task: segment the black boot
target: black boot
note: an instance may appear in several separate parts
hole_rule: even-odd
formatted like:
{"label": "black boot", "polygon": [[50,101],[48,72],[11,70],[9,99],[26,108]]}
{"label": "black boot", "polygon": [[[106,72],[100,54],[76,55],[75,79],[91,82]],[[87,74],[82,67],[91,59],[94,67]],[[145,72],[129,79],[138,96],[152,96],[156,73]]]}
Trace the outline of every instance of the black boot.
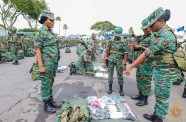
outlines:
{"label": "black boot", "polygon": [[142,99],[138,102],[135,104],[138,106],[143,106],[148,104],[147,98],[149,97],[147,96],[142,95]]}
{"label": "black boot", "polygon": [[173,85],[180,85],[182,83],[178,81],[175,82],[173,82]]}
{"label": "black boot", "polygon": [[154,114],[154,118],[153,122],[163,122],[163,119],[155,115]]}
{"label": "black boot", "polygon": [[109,84],[109,91],[108,89],[107,94],[112,94],[112,84]]}
{"label": "black boot", "polygon": [[136,100],[141,100],[142,98],[142,93],[143,92],[139,91],[138,95],[132,96],[131,99]]}
{"label": "black boot", "polygon": [[182,97],[185,98],[186,98],[186,89],[185,87],[183,93]]}
{"label": "black boot", "polygon": [[61,105],[57,103],[52,99],[49,101],[51,102],[51,106],[54,108],[58,108],[56,109],[61,108]]}
{"label": "black boot", "polygon": [[53,106],[52,108],[51,101],[52,100],[46,100],[48,101],[44,101],[44,108],[45,112],[50,113],[48,114],[52,114],[56,112],[55,108]]}
{"label": "black boot", "polygon": [[120,92],[119,90],[120,96],[124,96],[123,87],[123,85],[120,85]]}
{"label": "black boot", "polygon": [[19,64],[18,60],[16,60],[11,64],[15,65],[19,65]]}
{"label": "black boot", "polygon": [[152,115],[144,114],[143,117],[148,120],[150,121],[154,121],[154,114]]}

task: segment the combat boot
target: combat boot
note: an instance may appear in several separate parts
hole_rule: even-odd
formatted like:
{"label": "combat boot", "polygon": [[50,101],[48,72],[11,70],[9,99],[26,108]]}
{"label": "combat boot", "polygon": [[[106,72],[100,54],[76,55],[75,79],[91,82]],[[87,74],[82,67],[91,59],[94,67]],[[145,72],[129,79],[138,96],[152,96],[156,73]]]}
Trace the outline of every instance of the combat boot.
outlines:
{"label": "combat boot", "polygon": [[123,87],[123,85],[120,85],[120,92],[119,90],[120,96],[124,96]]}
{"label": "combat boot", "polygon": [[54,108],[58,108],[56,109],[61,108],[61,105],[57,103],[52,99],[49,101],[51,102],[51,106]]}
{"label": "combat boot", "polygon": [[180,85],[182,83],[178,81],[175,82],[173,82],[173,85]]}
{"label": "combat boot", "polygon": [[144,114],[143,117],[148,120],[150,121],[154,121],[154,114],[152,115]]}
{"label": "combat boot", "polygon": [[52,107],[51,102],[51,100],[46,100],[48,101],[44,101],[44,108],[45,112],[49,113],[50,114],[56,113],[56,111],[54,107]]}
{"label": "combat boot", "polygon": [[149,96],[146,96],[142,95],[142,99],[138,102],[135,104],[138,106],[143,106],[148,104],[148,99],[147,101],[148,97]]}
{"label": "combat boot", "polygon": [[15,65],[19,65],[19,64],[18,60],[16,60],[11,64]]}
{"label": "combat boot", "polygon": [[132,96],[131,99],[136,100],[141,100],[142,98],[142,93],[143,92],[139,91],[138,95]]}
{"label": "combat boot", "polygon": [[107,94],[112,94],[112,84],[109,84],[109,91],[108,89]]}
{"label": "combat boot", "polygon": [[186,89],[185,87],[183,93],[182,97],[185,98],[186,98]]}
{"label": "combat boot", "polygon": [[153,122],[163,122],[163,119],[155,115],[154,114],[154,118]]}

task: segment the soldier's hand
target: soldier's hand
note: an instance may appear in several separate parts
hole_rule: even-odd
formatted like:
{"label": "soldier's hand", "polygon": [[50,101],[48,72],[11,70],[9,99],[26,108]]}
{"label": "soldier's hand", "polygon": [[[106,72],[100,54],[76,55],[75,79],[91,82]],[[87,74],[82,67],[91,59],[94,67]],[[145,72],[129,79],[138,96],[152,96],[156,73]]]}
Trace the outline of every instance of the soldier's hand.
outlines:
{"label": "soldier's hand", "polygon": [[122,67],[124,72],[126,69],[126,65],[125,65]]}
{"label": "soldier's hand", "polygon": [[46,67],[40,67],[39,70],[41,73],[46,73],[48,71],[44,68]]}
{"label": "soldier's hand", "polygon": [[125,72],[124,70],[124,75],[128,75],[127,76],[131,74],[132,70],[133,69],[129,66],[126,70]]}

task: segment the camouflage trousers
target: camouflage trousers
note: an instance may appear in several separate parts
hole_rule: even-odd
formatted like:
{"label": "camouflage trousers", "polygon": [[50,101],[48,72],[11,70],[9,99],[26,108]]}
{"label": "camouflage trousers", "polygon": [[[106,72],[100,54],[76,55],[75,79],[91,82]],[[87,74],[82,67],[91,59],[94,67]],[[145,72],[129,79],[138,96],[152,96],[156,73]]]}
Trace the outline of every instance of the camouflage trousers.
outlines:
{"label": "camouflage trousers", "polygon": [[155,93],[156,102],[154,107],[155,111],[155,115],[160,116],[158,117],[164,118],[167,114],[167,112],[169,108],[169,104],[170,92],[172,88],[172,83],[176,81],[179,78],[184,77],[180,74],[177,73],[180,72],[179,69],[175,68],[162,68],[164,69],[157,67],[159,68],[155,67],[157,68],[154,68],[153,76],[153,80],[155,85],[155,90],[154,95]]}
{"label": "camouflage trousers", "polygon": [[76,64],[77,71],[78,72],[76,73],[81,75],[85,73],[86,72],[94,72],[93,62],[92,64],[92,62],[89,62],[85,63],[86,64],[82,63]]}
{"label": "camouflage trousers", "polygon": [[122,60],[121,62],[117,61],[116,63],[114,62],[108,61],[108,75],[109,73],[108,82],[110,84],[114,83],[113,82],[114,67],[116,67],[117,76],[118,80],[118,84],[121,85],[123,85],[124,81],[123,80],[123,73],[122,64]]}
{"label": "camouflage trousers", "polygon": [[43,101],[44,101],[48,100],[52,98],[52,88],[54,80],[54,76],[55,77],[58,64],[59,63],[55,62],[49,60],[47,63],[44,63],[44,67],[46,68],[47,72],[45,73],[40,73],[41,81],[41,97]]}
{"label": "camouflage trousers", "polygon": [[152,67],[152,63],[150,62],[146,62],[138,66],[136,72],[136,76],[137,86],[138,90],[142,92],[142,95],[147,96],[149,96],[151,92],[151,88],[152,74],[153,69]]}
{"label": "camouflage trousers", "polygon": [[18,49],[16,45],[14,44],[10,44],[10,52],[12,53],[14,61],[19,59],[18,58],[18,56],[17,58],[18,54]]}

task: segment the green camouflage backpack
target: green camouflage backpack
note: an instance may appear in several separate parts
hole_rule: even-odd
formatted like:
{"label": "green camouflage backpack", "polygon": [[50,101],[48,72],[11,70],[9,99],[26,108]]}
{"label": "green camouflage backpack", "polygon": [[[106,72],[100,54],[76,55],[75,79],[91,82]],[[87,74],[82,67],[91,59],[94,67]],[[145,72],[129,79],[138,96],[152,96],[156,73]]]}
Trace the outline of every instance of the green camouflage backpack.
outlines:
{"label": "green camouflage backpack", "polygon": [[24,52],[21,48],[19,51],[18,49],[18,56],[17,54],[18,60],[24,59]]}
{"label": "green camouflage backpack", "polygon": [[35,80],[33,81],[37,80],[41,80],[40,75],[38,63],[35,63],[35,61],[32,65],[30,72],[32,77],[32,80]]}
{"label": "green camouflage backpack", "polygon": [[184,41],[180,44],[179,45],[176,51],[173,55],[173,57],[178,67],[179,68],[183,71],[186,71],[186,51],[184,51],[184,50],[181,46],[182,44],[186,42],[186,41]]}
{"label": "green camouflage backpack", "polygon": [[28,48],[26,52],[25,53],[26,58],[27,57],[31,57],[35,56],[35,52],[33,48]]}
{"label": "green camouflage backpack", "polygon": [[7,62],[12,62],[14,60],[14,56],[11,52],[7,52],[2,54],[3,58],[4,61]]}

